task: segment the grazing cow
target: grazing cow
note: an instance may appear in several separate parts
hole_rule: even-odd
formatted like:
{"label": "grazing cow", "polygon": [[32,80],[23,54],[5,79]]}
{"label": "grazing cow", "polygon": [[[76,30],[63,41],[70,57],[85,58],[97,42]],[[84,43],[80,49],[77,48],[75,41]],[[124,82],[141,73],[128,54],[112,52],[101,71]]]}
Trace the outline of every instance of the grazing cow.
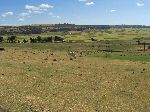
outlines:
{"label": "grazing cow", "polygon": [[4,51],[5,49],[4,48],[0,48],[0,51]]}
{"label": "grazing cow", "polygon": [[75,59],[76,59],[76,55],[75,52],[69,52],[68,54],[69,56],[74,58]]}

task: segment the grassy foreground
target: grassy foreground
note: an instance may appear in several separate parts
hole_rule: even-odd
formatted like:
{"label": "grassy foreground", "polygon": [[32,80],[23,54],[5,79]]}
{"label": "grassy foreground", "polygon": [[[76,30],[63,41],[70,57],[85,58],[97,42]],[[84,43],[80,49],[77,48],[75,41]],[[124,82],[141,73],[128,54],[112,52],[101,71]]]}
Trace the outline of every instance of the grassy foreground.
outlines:
{"label": "grassy foreground", "polygon": [[[129,60],[130,55],[138,56],[134,54],[129,54],[115,53],[110,54],[107,58],[104,57],[106,53],[100,52],[96,53],[93,49],[93,44],[79,44],[55,44],[51,45],[47,44],[1,44],[0,46],[4,46],[6,50],[0,52],[0,107],[8,110],[11,112],[67,112],[71,111],[74,112],[118,112],[150,112],[150,74],[150,63],[146,60],[142,60],[143,58],[132,60]],[[76,59],[71,60],[67,53],[72,50],[76,51],[77,57]],[[149,58],[148,53],[144,59]]]}

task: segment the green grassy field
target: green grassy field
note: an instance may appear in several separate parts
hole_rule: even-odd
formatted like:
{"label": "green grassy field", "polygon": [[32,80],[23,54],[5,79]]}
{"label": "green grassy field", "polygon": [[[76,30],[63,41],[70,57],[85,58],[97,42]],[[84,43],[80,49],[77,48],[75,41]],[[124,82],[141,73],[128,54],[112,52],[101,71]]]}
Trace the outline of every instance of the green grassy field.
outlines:
{"label": "green grassy field", "polygon": [[[31,38],[29,37],[36,38],[37,36],[41,36],[43,38],[51,36],[60,36],[64,38],[66,42],[71,42],[69,41],[76,42],[81,42],[79,43],[84,42],[91,42],[91,38],[93,38],[97,40],[97,41],[104,40],[129,40],[146,39],[148,42],[150,39],[150,29],[145,29],[147,28],[143,29],[142,28],[140,29],[125,28],[121,29],[110,28],[112,29],[102,30],[85,31],[83,32],[78,31],[62,32],[53,32],[40,34],[24,35],[17,35],[17,39],[22,41],[24,39],[28,40]],[[9,37],[5,35],[4,37],[6,38]]]}
{"label": "green grassy field", "polygon": [[[69,40],[76,40],[83,39],[86,43],[55,43],[15,44],[4,43],[0,44],[0,47],[4,47],[6,51],[0,51],[0,108],[6,109],[10,112],[80,112],[149,112],[150,110],[150,62],[150,53],[148,49],[142,52],[143,46],[137,45],[134,39],[136,37],[134,29],[127,29],[123,32],[130,32],[131,34],[123,34],[126,38],[121,37],[116,40],[112,38],[117,38],[116,35],[119,35],[115,29],[110,29],[115,33],[107,34],[109,39],[104,39],[105,35],[101,37],[101,32],[93,33],[100,36],[94,37],[100,41],[98,42],[88,42],[89,36],[85,36],[89,33],[82,32],[80,36],[75,32],[74,31],[70,38],[68,34],[64,37]],[[145,35],[144,39],[148,41],[149,31],[147,30],[137,32]],[[75,51],[77,59],[69,59],[71,58],[68,54],[69,51]],[[118,52],[105,52],[104,50],[120,51]],[[78,38],[74,37],[78,35]]]}

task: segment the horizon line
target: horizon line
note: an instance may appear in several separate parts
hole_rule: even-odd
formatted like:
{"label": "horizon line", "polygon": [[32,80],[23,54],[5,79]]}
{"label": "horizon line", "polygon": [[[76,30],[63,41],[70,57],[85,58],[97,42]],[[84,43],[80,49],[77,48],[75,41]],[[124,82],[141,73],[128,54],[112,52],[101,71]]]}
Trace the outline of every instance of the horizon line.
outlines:
{"label": "horizon line", "polygon": [[81,26],[79,25],[84,26],[84,25],[87,26],[147,26],[148,27],[149,26],[150,28],[150,25],[136,24],[79,24],[65,23],[57,23],[53,24],[29,24],[15,25],[10,25],[4,24],[6,25],[0,24],[0,26],[29,26],[40,25],[38,26],[43,25],[60,25],[58,24],[64,25],[62,24],[66,25],[69,24],[67,25],[72,25]]}

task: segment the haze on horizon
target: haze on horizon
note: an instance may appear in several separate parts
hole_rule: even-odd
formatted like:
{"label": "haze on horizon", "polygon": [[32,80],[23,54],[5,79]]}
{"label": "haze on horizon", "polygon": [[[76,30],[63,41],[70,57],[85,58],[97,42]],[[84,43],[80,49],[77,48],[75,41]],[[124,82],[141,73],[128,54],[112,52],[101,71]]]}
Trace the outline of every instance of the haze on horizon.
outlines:
{"label": "haze on horizon", "polygon": [[123,24],[134,25],[150,25],[150,11],[149,13],[150,7],[150,0],[10,0],[1,0],[0,3],[0,25],[18,25],[39,24],[51,24],[64,23],[83,24],[104,25],[119,25]]}

